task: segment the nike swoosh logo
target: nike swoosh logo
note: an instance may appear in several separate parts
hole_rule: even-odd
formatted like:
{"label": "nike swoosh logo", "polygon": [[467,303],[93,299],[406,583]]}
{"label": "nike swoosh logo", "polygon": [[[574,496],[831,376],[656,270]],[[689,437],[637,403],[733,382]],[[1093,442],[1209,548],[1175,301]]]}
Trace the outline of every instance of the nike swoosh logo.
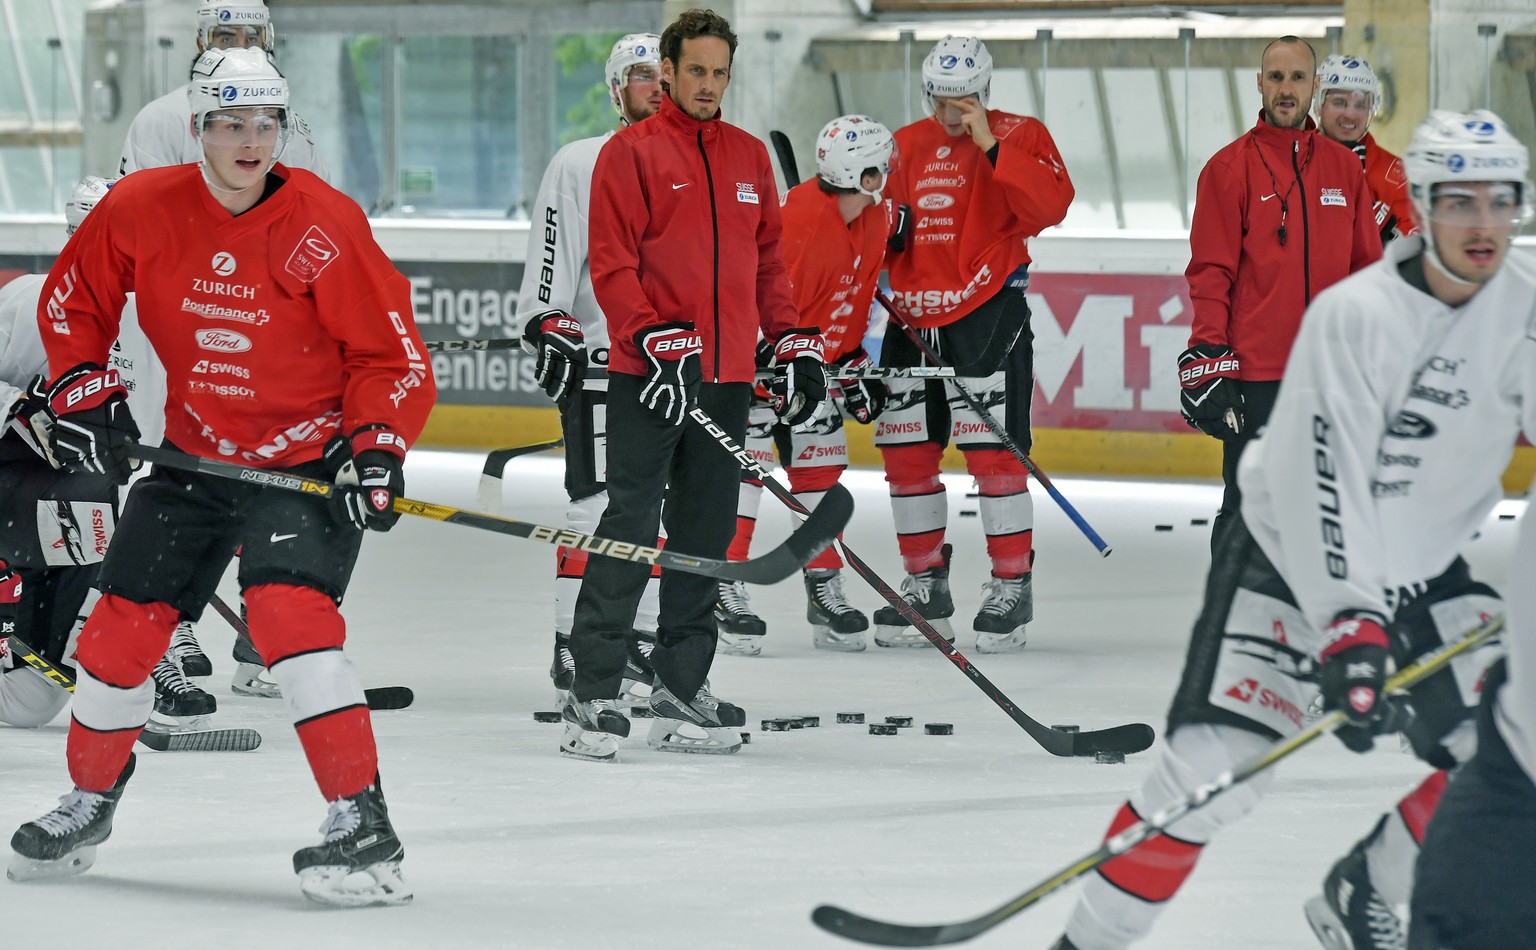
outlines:
{"label": "nike swoosh logo", "polygon": [[293,539],[298,537],[298,534],[286,534],[280,535],[276,533],[272,533],[270,540],[270,543],[276,544],[282,541]]}
{"label": "nike swoosh logo", "polygon": [[1266,196],[1261,196],[1261,201],[1267,201],[1278,196],[1273,193]]}
{"label": "nike swoosh logo", "polygon": [[670,186],[673,190],[677,190],[681,188],[686,187],[693,183],[689,182],[683,183],[674,183]]}

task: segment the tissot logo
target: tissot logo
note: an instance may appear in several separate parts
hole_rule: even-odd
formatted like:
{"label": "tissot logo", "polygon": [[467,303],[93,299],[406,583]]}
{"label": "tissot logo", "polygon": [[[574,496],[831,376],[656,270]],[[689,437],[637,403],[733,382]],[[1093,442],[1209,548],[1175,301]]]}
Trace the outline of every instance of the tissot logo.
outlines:
{"label": "tissot logo", "polygon": [[1433,423],[1423,416],[1407,411],[1401,411],[1388,429],[1387,435],[1404,439],[1423,439],[1432,437],[1436,434],[1437,430]]}

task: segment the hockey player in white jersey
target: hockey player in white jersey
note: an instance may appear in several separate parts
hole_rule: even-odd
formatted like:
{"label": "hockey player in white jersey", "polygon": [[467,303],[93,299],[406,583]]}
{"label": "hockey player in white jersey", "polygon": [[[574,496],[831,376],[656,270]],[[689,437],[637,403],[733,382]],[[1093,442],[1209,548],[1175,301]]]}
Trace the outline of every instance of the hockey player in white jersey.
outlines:
{"label": "hockey player in white jersey", "polygon": [[[525,349],[536,358],[536,379],[559,408],[566,451],[567,524],[576,531],[593,533],[607,505],[606,458],[607,322],[595,299],[588,267],[588,215],[593,171],[599,152],[614,132],[569,143],[557,152],[544,174],[532,213],[534,226],[517,309]],[[621,37],[612,48],[605,72],[611,102],[623,126],[638,123],[656,112],[661,103],[659,35],[638,32]],[[562,547],[556,556],[554,657],[550,672],[561,708],[575,674],[569,643],[576,600],[588,555],[584,552]],[[637,612],[622,697],[644,705],[651,678],[647,655],[657,632],[659,574],[653,572]],[[601,733],[584,740],[582,730],[570,724],[561,748],[570,755],[603,757]]]}
{"label": "hockey player in white jersey", "polygon": [[[1439,771],[1400,803],[1328,873],[1323,896],[1307,905],[1309,922],[1329,950],[1371,950],[1408,945],[1401,908],[1415,891],[1414,861],[1448,769],[1468,760],[1478,744],[1472,717],[1496,646],[1482,648],[1410,690],[1411,716],[1399,698],[1382,695],[1390,661],[1400,666],[1503,611],[1496,592],[1473,579],[1460,553],[1502,497],[1501,478],[1521,429],[1536,433],[1536,279],[1526,265],[1506,258],[1528,196],[1529,152],[1494,114],[1434,112],[1417,129],[1405,156],[1410,192],[1424,230],[1390,244],[1383,259],[1320,293],[1305,314],[1269,424],[1240,460],[1241,520],[1217,550],[1160,758],[1111,824],[1111,834],[1187,795],[1196,785],[1264,751],[1277,737],[1295,735],[1315,696],[1350,719],[1336,734],[1353,751],[1368,752],[1376,735],[1401,730],[1415,753]],[[1192,871],[1204,846],[1219,829],[1250,811],[1274,774],[1267,771],[1170,826],[1169,833],[1105,864],[1087,881],[1057,950],[1119,950],[1141,938]]]}
{"label": "hockey player in white jersey", "polygon": [[[0,463],[0,586],[0,591],[12,585],[20,587],[13,620],[15,635],[53,665],[70,664],[75,637],[99,594],[91,588],[126,492],[101,475],[59,470],[47,447],[46,418],[34,380],[47,373],[47,361],[37,321],[45,275],[23,275],[0,287]],[[131,411],[143,419],[142,442],[158,445],[162,440],[166,390],[163,368],[138,325],[134,298],[130,296],[110,361],[127,390]],[[48,723],[67,704],[68,692],[6,651],[0,641],[0,722],[31,728]],[[168,655],[152,671],[156,687],[155,715],[162,723],[211,715],[217,705],[213,697],[192,684]],[[66,228],[71,234],[113,183],[93,175],[80,181],[66,203]]]}
{"label": "hockey player in white jersey", "polygon": [[[199,162],[204,158],[199,144],[191,132],[192,109],[188,96],[190,84],[183,84],[146,104],[131,122],[120,157],[119,176],[141,169]],[[197,8],[197,56],[207,49],[262,48],[271,56],[276,42],[269,10],[262,0],[209,0]],[[290,109],[288,116],[289,135],[275,158],[287,166],[306,169],[329,181],[328,170],[315,145],[307,124]]]}

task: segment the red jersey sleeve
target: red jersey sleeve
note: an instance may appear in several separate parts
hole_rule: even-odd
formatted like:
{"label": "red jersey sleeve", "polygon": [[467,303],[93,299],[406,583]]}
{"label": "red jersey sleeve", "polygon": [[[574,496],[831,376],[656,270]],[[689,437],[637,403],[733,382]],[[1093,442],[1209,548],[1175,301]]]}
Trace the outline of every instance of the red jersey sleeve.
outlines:
{"label": "red jersey sleeve", "polygon": [[1355,180],[1355,225],[1351,245],[1350,274],[1355,272],[1379,259],[1382,255],[1381,235],[1373,211],[1374,200],[1365,175],[1363,170],[1357,172]]}
{"label": "red jersey sleeve", "polygon": [[779,195],[766,150],[758,142],[757,192],[761,197],[762,212],[757,231],[758,259],[756,297],[761,330],[766,340],[775,341],[787,331],[801,325],[800,314],[791,295],[790,284],[782,252],[782,217]]}
{"label": "red jersey sleeve", "polygon": [[1025,117],[1021,122],[1013,121],[1016,117],[993,115],[992,128],[999,145],[993,178],[1008,206],[1025,224],[1024,232],[1032,236],[1063,221],[1075,194],[1075,189],[1052,138],[1043,123]]}
{"label": "red jersey sleeve", "polygon": [[1367,170],[1367,178],[1373,195],[1387,204],[1391,212],[1397,219],[1396,229],[1403,237],[1418,233],[1417,212],[1409,195],[1406,174],[1401,162],[1397,157],[1381,151],[1380,160],[1369,163]]}
{"label": "red jersey sleeve", "polygon": [[1190,233],[1191,257],[1186,273],[1194,312],[1190,340],[1191,345],[1198,343],[1229,345],[1232,292],[1236,279],[1243,238],[1244,199],[1243,182],[1226,163],[1209,162],[1199,176]]}
{"label": "red jersey sleeve", "polygon": [[[342,400],[343,433],[351,433],[366,425],[383,424],[410,443],[418,437],[436,400],[435,381],[413,314],[409,283],[374,241],[365,217],[353,202],[338,194],[329,204],[336,224],[334,258],[310,282],[318,320],[340,345],[346,374]],[[318,250],[315,240],[330,240],[332,236],[312,227],[293,253]]]}
{"label": "red jersey sleeve", "polygon": [[639,168],[639,157],[629,139],[621,134],[610,140],[599,153],[593,176],[589,208],[588,261],[595,296],[609,324],[611,346],[632,351],[635,332],[663,322],[645,293],[639,271],[639,254],[647,224],[646,200]]}
{"label": "red jersey sleeve", "polygon": [[40,295],[37,319],[48,362],[50,379],[81,363],[90,362],[106,366],[134,275],[126,249],[136,235],[131,217],[115,221],[113,193],[109,191],[71,237],[51,268]]}

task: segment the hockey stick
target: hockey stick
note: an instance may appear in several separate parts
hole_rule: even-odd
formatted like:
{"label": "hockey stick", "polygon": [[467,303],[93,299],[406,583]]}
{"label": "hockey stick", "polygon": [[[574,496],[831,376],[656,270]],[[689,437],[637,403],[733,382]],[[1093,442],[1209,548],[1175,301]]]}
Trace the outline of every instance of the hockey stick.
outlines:
{"label": "hockey stick", "polygon": [[428,352],[440,352],[445,353],[521,349],[521,341],[513,338],[498,338],[494,339],[446,340],[424,340],[425,347]]}
{"label": "hockey stick", "polygon": [[502,480],[506,464],[512,459],[521,455],[532,454],[563,447],[563,438],[551,441],[493,450],[487,455],[478,486],[477,501],[482,510],[489,512],[499,511],[502,497]]}
{"label": "hockey stick", "polygon": [[769,137],[778,159],[781,171],[786,183],[786,190],[793,188],[799,184],[801,180],[792,144],[787,136],[782,131],[774,130],[769,132]]}
{"label": "hockey stick", "polygon": [[[854,502],[846,489],[830,492],[814,514],[781,545],[759,558],[738,562],[713,559],[585,534],[570,530],[472,512],[449,506],[397,497],[393,506],[395,512],[501,533],[617,559],[728,580],[770,585],[791,576],[830,544],[850,519]],[[298,476],[279,470],[262,469],[199,457],[163,448],[134,444],[128,454],[145,462],[328,499],[337,486],[331,482]]]}
{"label": "hockey stick", "polygon": [[[363,690],[369,710],[392,710],[408,708],[414,702],[414,693],[409,687],[401,686],[370,688]],[[250,640],[249,625],[216,593],[210,597],[210,606],[240,635]]]}
{"label": "hockey stick", "polygon": [[[957,378],[958,374],[953,367],[943,366],[903,367],[833,367],[826,367],[825,374],[828,379],[839,380],[921,378]],[[755,378],[760,381],[771,380],[775,374],[772,370],[758,370]]]}
{"label": "hockey stick", "polygon": [[[848,547],[845,540],[839,539],[839,546],[850,567],[910,623],[914,626],[997,705],[1049,753],[1064,757],[1093,755],[1102,751],[1137,753],[1150,747],[1156,735],[1147,724],[1133,723],[1096,731],[1069,733],[1039,723],[1021,710],[884,580]],[[694,407],[689,415],[749,472],[760,480],[771,494],[797,514],[807,515],[807,509],[701,409]],[[810,515],[820,510],[820,504]]]}
{"label": "hockey stick", "polygon": [[[1150,817],[1130,826],[1103,843],[1099,848],[996,909],[972,919],[949,924],[925,926],[904,925],[874,920],[831,905],[820,905],[812,912],[812,922],[826,931],[856,941],[877,945],[910,947],[946,945],[966,941],[985,932],[1035,904],[1059,888],[1163,832],[1170,825],[1235,786],[1254,777],[1326,733],[1331,733],[1347,721],[1346,713],[1338,709],[1296,735],[1273,744],[1269,750],[1208,781]],[[1497,616],[1458,639],[1424,655],[1389,678],[1385,685],[1386,692],[1400,691],[1433,675],[1455,658],[1489,641],[1503,629],[1504,619]]]}
{"label": "hockey stick", "polygon": [[[158,751],[253,751],[261,744],[261,735],[255,729],[214,729],[174,733],[160,733],[143,730],[136,739],[142,744]],[[55,684],[71,693],[76,691],[75,678],[34,651],[16,636],[10,635],[13,654]]]}
{"label": "hockey stick", "polygon": [[[1065,513],[1103,556],[1108,556],[1112,550],[1063,495],[1058,491],[1050,480],[964,384],[956,379],[950,382],[969,406],[982,420],[999,440],[1035,477]],[[916,331],[903,320],[883,291],[876,287],[874,296],[896,324],[928,361],[943,366],[941,361]]]}

